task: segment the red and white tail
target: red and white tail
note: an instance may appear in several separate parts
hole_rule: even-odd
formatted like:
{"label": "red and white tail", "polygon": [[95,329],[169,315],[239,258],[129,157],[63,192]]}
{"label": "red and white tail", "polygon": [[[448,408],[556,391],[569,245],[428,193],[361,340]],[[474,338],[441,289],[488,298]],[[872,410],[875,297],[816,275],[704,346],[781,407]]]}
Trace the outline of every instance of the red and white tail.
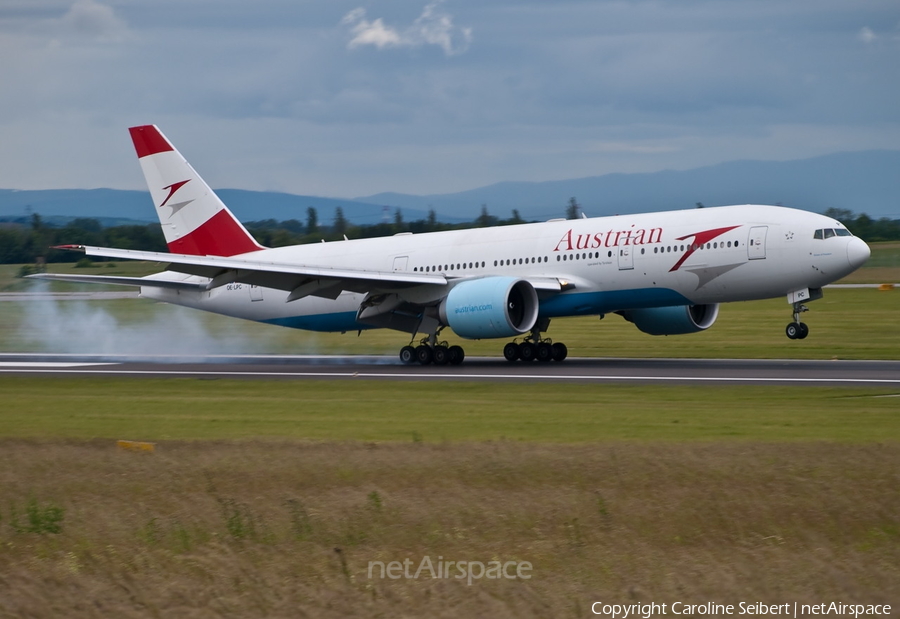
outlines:
{"label": "red and white tail", "polygon": [[129,128],[138,157],[160,221],[170,252],[193,255],[231,256],[263,249],[190,165],[163,135],[154,124]]}

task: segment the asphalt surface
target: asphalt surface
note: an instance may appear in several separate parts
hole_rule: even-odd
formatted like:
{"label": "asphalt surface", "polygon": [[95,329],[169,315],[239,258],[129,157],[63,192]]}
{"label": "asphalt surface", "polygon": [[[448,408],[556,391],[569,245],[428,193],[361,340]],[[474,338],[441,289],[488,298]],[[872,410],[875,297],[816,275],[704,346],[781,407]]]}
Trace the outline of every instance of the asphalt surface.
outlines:
{"label": "asphalt surface", "polygon": [[704,384],[886,387],[900,389],[900,361],[855,361],[676,359],[571,358],[561,363],[509,363],[501,358],[473,357],[458,366],[404,366],[393,356],[290,356],[268,355],[246,356],[182,357],[62,355],[38,354],[0,354],[0,375],[144,377],[171,377],[298,380],[319,379],[347,380],[358,379],[406,381],[494,381],[667,384],[698,385]]}

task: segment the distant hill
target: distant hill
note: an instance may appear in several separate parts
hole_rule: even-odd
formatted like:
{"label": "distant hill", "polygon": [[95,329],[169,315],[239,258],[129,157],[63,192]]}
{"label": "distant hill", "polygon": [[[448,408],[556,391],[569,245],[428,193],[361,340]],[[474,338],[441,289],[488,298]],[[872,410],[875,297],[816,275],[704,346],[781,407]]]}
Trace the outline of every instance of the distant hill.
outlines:
{"label": "distant hill", "polygon": [[[31,213],[37,213],[49,224],[62,225],[77,217],[97,218],[105,225],[118,225],[122,223],[148,223],[157,221],[149,192],[111,189],[69,190],[0,190],[0,220],[28,219]],[[387,208],[383,205],[350,200],[305,196],[284,193],[251,191],[232,189],[221,189],[215,191],[241,221],[254,221],[266,219],[306,221],[308,207],[316,207],[320,224],[330,226],[338,206],[342,208],[346,218],[353,224],[375,224],[385,220],[393,221],[396,207]],[[403,218],[408,221],[427,218],[427,209],[402,208]],[[458,217],[444,217],[441,221],[458,222],[465,220]]]}
{"label": "distant hill", "polygon": [[532,182],[505,182],[458,193],[417,196],[393,193],[383,193],[356,199],[404,208],[435,209],[437,213],[453,213],[468,219],[477,217],[483,203],[492,215],[506,217],[514,207],[527,219],[544,219],[563,216],[570,197],[576,197],[587,215],[594,216],[692,208],[699,202],[707,206],[753,203],[778,204],[818,212],[831,208],[840,208],[877,217],[900,218],[900,151],[879,150],[842,153],[795,161],[736,161],[684,171],[665,171],[641,174],[616,174],[560,181]]}
{"label": "distant hill", "polygon": [[[841,153],[794,161],[736,161],[684,171],[665,171],[641,174],[614,174],[569,180],[538,182],[505,182],[457,193],[419,196],[394,193],[384,193],[353,199],[338,199],[269,192],[222,189],[216,191],[241,221],[296,219],[305,223],[308,206],[316,207],[320,224],[329,226],[339,205],[348,221],[357,224],[373,224],[392,219],[397,207],[406,221],[424,219],[432,207],[440,221],[452,223],[474,220],[485,204],[490,214],[504,219],[516,208],[526,220],[540,220],[563,216],[570,197],[576,197],[588,216],[692,208],[699,202],[707,206],[752,203],[779,204],[819,212],[835,207],[878,217],[900,218],[900,151],[881,150]],[[105,189],[86,190],[0,190],[0,219],[21,218],[34,211],[53,224],[77,217],[95,217],[104,222],[157,221],[148,192]]]}

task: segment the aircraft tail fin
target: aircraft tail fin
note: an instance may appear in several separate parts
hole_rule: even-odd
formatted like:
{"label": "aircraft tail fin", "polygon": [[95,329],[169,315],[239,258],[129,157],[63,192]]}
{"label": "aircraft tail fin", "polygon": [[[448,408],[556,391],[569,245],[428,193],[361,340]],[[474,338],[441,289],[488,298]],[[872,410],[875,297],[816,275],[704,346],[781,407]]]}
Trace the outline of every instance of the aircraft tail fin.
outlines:
{"label": "aircraft tail fin", "polygon": [[199,175],[154,124],[129,128],[129,130],[170,251],[174,253],[193,255],[232,256],[263,249]]}

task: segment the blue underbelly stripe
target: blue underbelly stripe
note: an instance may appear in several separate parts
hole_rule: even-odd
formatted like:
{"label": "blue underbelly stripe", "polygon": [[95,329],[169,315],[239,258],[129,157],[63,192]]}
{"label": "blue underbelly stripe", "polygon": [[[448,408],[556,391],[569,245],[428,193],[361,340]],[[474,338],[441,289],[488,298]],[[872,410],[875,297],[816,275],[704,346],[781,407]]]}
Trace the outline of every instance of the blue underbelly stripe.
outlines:
{"label": "blue underbelly stripe", "polygon": [[311,331],[330,332],[356,331],[362,329],[371,329],[371,326],[356,322],[357,312],[345,312],[287,317],[263,320],[263,323]]}
{"label": "blue underbelly stripe", "polygon": [[[689,305],[693,303],[675,290],[655,288],[614,291],[576,292],[560,294],[540,302],[540,316],[545,317],[555,317],[602,314],[618,310],[668,306]],[[372,329],[373,327],[356,321],[356,311],[276,318],[260,321],[264,323],[310,331],[329,332],[355,331],[361,329]]]}
{"label": "blue underbelly stripe", "polygon": [[691,305],[691,301],[674,290],[662,288],[645,288],[628,290],[563,293],[541,302],[540,307],[540,315],[544,317],[556,317],[582,315],[603,314],[618,310],[668,306]]}

